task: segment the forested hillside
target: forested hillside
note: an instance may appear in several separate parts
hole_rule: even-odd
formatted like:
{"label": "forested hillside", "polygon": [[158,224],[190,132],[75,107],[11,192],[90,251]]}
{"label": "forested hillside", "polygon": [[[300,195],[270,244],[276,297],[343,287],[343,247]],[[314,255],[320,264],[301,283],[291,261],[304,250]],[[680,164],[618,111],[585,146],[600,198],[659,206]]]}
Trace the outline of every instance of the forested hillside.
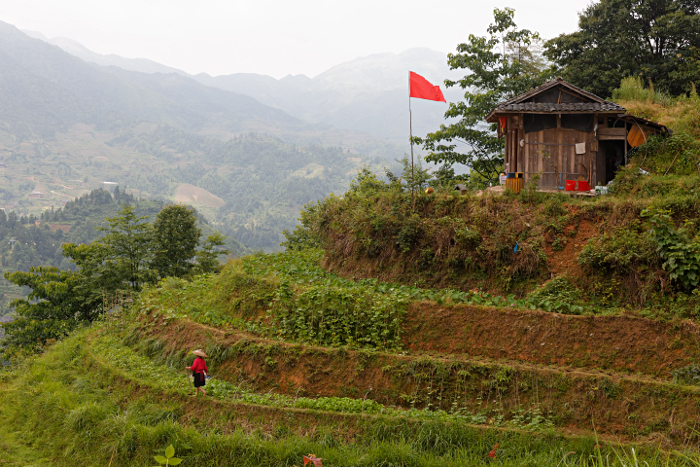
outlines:
{"label": "forested hillside", "polygon": [[[67,203],[64,207],[46,211],[38,215],[21,216],[16,211],[0,211],[0,265],[2,273],[17,271],[29,271],[30,267],[44,266],[55,267],[65,270],[76,270],[75,264],[63,255],[62,244],[69,242],[79,244],[87,244],[104,235],[98,228],[107,226],[106,218],[115,218],[124,204],[134,204],[137,216],[152,218],[163,208],[165,202],[137,199],[131,195],[122,192],[117,188],[113,194],[105,190],[95,190]],[[29,290],[12,285],[0,273],[0,316],[7,314],[10,310],[9,304],[12,299],[26,296]],[[227,238],[225,246],[235,258],[252,252],[233,238]],[[198,223],[204,237],[216,232],[205,218],[199,214]]]}
{"label": "forested hillside", "polygon": [[[0,206],[27,216],[55,208],[94,189],[116,184],[139,198],[181,202],[195,206],[220,230],[256,249],[278,249],[282,230],[294,227],[299,207],[319,197],[345,190],[357,167],[370,163],[378,171],[390,162],[383,157],[397,152],[383,142],[373,146],[354,137],[309,125],[277,109],[262,104],[250,97],[202,85],[182,75],[147,74],[99,67],[80,60],[47,43],[29,37],[4,22],[0,26],[0,63],[3,67],[3,78],[0,84],[0,168]],[[364,154],[350,147],[357,142]],[[286,143],[281,137],[304,144]],[[333,146],[322,146],[332,140]]]}

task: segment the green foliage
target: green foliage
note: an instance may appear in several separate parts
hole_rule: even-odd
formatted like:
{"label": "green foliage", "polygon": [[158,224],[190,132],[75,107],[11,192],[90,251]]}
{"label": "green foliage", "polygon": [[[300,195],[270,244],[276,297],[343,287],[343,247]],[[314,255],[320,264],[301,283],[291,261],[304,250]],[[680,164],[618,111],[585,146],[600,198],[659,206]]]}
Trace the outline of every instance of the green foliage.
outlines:
{"label": "green foliage", "polygon": [[[286,229],[282,232],[286,240],[279,245],[289,250],[300,250],[310,248],[316,248],[320,247],[319,241],[316,234],[312,230],[314,227],[314,221],[320,207],[320,201],[314,202],[310,201],[301,208],[300,213],[299,222],[292,231]],[[329,196],[332,198],[333,194]]]}
{"label": "green foliage", "polygon": [[677,369],[672,372],[674,382],[680,384],[685,384],[700,385],[700,365],[696,364],[692,364],[682,368]]}
{"label": "green foliage", "polygon": [[106,233],[105,237],[99,242],[98,251],[103,251],[107,253],[103,261],[114,268],[125,283],[134,290],[140,290],[142,284],[148,281],[153,272],[148,268],[148,264],[153,258],[153,238],[152,225],[146,222],[147,216],[137,216],[133,206],[125,204],[116,217],[105,219],[110,226],[97,228]]}
{"label": "green foliage", "polygon": [[204,274],[218,272],[222,267],[218,256],[230,254],[230,250],[223,248],[225,241],[223,236],[219,233],[214,233],[216,234],[209,235],[196,253],[196,272]]}
{"label": "green foliage", "polygon": [[168,466],[173,465],[173,466],[178,465],[182,462],[182,459],[174,457],[175,453],[175,450],[172,444],[165,449],[164,456],[158,455],[153,457],[160,465],[164,465]]}
{"label": "green foliage", "polygon": [[585,311],[585,307],[580,304],[581,297],[581,293],[566,276],[558,276],[543,284],[541,287],[530,294],[527,301],[531,307],[540,309],[551,312],[555,312],[567,314],[581,314]]}
{"label": "green foliage", "polygon": [[285,337],[306,342],[334,346],[351,345],[363,347],[394,348],[401,344],[400,325],[406,310],[406,301],[396,297],[374,294],[360,287],[339,287],[326,284],[309,286],[294,295],[289,283],[281,282],[277,291],[271,313],[281,337]]}
{"label": "green foliage", "polygon": [[[54,267],[64,270],[75,270],[75,266],[63,254],[62,245],[66,243],[90,243],[103,234],[94,228],[103,224],[105,218],[116,215],[121,206],[120,202],[134,202],[139,215],[153,215],[162,207],[162,203],[150,201],[135,202],[132,196],[123,194],[116,190],[114,197],[106,190],[94,190],[68,203],[63,207],[55,210],[47,210],[38,217],[33,215],[21,216],[15,211],[0,212],[0,261],[3,273],[19,271],[27,272],[32,267]],[[0,298],[0,316],[9,312],[9,302],[13,299],[24,298],[30,290],[13,285],[0,277],[0,291],[4,294]]]}
{"label": "green foliage", "polygon": [[700,175],[700,142],[685,132],[677,132],[669,137],[650,136],[647,142],[636,149],[632,156],[632,161],[637,165],[643,165],[644,170],[657,175],[679,175],[696,176]]}
{"label": "green foliage", "polygon": [[80,274],[89,282],[96,292],[105,291],[112,294],[119,290],[131,289],[136,291],[140,290],[143,284],[153,279],[154,273],[148,266],[153,255],[152,233],[151,224],[144,222],[147,216],[137,216],[134,206],[124,204],[116,217],[106,219],[110,227],[98,227],[98,230],[105,232],[105,236],[89,245],[80,245],[69,243],[63,245],[64,254],[73,260],[80,270]]}
{"label": "green foliage", "polygon": [[421,191],[426,188],[433,177],[430,173],[428,168],[423,168],[420,155],[418,156],[412,164],[408,156],[406,156],[401,159],[396,161],[401,164],[402,169],[401,178],[405,181],[407,190],[412,192],[417,191]]}
{"label": "green foliage", "polygon": [[[195,271],[202,273],[215,272],[220,268],[218,256],[229,252],[220,248],[224,243],[221,234],[210,235],[196,255],[198,261],[195,265],[189,262],[195,255],[199,231],[194,213],[186,207],[165,207],[163,216],[156,219],[156,230],[144,221],[148,216],[137,217],[135,206],[124,204],[116,217],[107,219],[109,227],[99,227],[106,235],[91,244],[63,243],[62,248],[65,256],[74,262],[79,271],[62,271],[53,267],[36,267],[27,272],[5,272],[5,278],[14,284],[30,289],[27,299],[16,299],[12,304],[15,309],[15,320],[2,325],[10,352],[15,353],[22,348],[31,351],[36,350],[49,340],[62,338],[78,326],[92,321],[103,311],[103,307],[125,291],[129,293],[140,290],[144,284],[153,281],[160,274],[188,274]],[[158,261],[150,262],[155,257]]]}
{"label": "green foliage", "polygon": [[697,238],[691,238],[690,234],[693,230],[694,225],[693,221],[686,221],[683,227],[676,229],[673,225],[669,211],[657,210],[659,211],[645,211],[643,215],[649,217],[653,227],[651,233],[653,240],[656,245],[656,252],[664,262],[663,267],[669,274],[670,279],[683,290],[690,291],[697,287],[700,282],[700,242]]}
{"label": "green foliage", "polygon": [[700,52],[700,11],[696,2],[684,2],[661,0],[650,0],[642,2],[631,0],[602,0],[587,7],[579,16],[579,29],[573,33],[560,35],[545,44],[545,55],[554,62],[563,77],[574,84],[603,97],[610,96],[623,78],[631,76],[639,76],[645,80],[650,79],[659,87],[675,95],[688,92],[692,81],[697,80]]}
{"label": "green foliage", "polygon": [[[495,123],[484,129],[484,118],[497,103],[527,91],[542,83],[548,76],[544,73],[545,65],[539,53],[540,38],[538,33],[518,29],[514,21],[514,10],[509,8],[494,10],[494,22],[488,26],[488,36],[481,37],[470,34],[468,42],[457,45],[457,54],[448,54],[448,64],[451,69],[466,69],[469,73],[459,81],[445,80],[446,87],[458,85],[465,90],[465,102],[451,103],[445,114],[445,118],[458,118],[459,122],[441,126],[439,130],[429,134],[424,138],[414,138],[415,143],[422,144],[430,153],[426,161],[452,164],[457,163],[468,165],[485,187],[490,182],[497,182],[499,173],[503,170],[503,140],[497,137]],[[465,144],[470,148],[466,153],[458,148],[456,142]]]}
{"label": "green foliage", "polygon": [[624,101],[637,101],[654,103],[663,106],[670,105],[672,97],[665,93],[654,90],[653,87],[645,88],[644,84],[640,76],[629,76],[621,80],[620,86],[613,91],[612,96],[613,100],[617,102]]}
{"label": "green foliage", "polygon": [[382,191],[386,188],[386,184],[382,181],[372,172],[368,166],[363,166],[358,172],[356,177],[350,182],[349,192],[354,193],[374,194],[378,191]]}
{"label": "green foliage", "polygon": [[[167,205],[157,214],[152,228],[153,256],[150,267],[155,270],[160,278],[167,277],[182,277],[190,273],[193,268],[192,260],[195,256],[197,247],[200,241],[201,231],[197,226],[196,214],[192,208],[182,205]],[[209,237],[206,249],[206,258],[201,257],[207,264],[203,269],[210,271],[216,265],[211,263],[216,260],[215,247],[223,245],[223,239],[220,235],[216,237]],[[218,242],[217,244],[210,243],[213,241]]]}
{"label": "green foliage", "polygon": [[579,255],[578,260],[579,264],[595,269],[616,270],[621,272],[630,270],[634,267],[643,264],[651,266],[655,263],[653,251],[654,247],[653,243],[646,233],[640,233],[638,229],[622,228],[610,233],[605,233],[588,241]]}
{"label": "green foliage", "polygon": [[62,338],[78,327],[94,321],[102,311],[102,304],[100,298],[86,292],[82,286],[82,279],[79,274],[68,271],[62,271],[52,267],[31,268],[29,272],[21,272],[5,273],[5,278],[16,285],[27,287],[31,289],[27,299],[18,299],[11,303],[15,309],[14,320],[1,325],[6,335],[3,342],[6,356],[24,351],[35,351],[49,341]]}

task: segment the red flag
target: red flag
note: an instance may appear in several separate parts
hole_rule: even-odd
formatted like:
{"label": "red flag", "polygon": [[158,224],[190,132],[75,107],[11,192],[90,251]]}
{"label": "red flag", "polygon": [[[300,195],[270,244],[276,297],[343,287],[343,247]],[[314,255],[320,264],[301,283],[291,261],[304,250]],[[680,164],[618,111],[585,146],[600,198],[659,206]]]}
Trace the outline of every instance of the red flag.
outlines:
{"label": "red flag", "polygon": [[410,72],[410,97],[425,99],[429,100],[446,102],[446,101],[441,91],[439,86],[435,86],[421,76],[413,72]]}

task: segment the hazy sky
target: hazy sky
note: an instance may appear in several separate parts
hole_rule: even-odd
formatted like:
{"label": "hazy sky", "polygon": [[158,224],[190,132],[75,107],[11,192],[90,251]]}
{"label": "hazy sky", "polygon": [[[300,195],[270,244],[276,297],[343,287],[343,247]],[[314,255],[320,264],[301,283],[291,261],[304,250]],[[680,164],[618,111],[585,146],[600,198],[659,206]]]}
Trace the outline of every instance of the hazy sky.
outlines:
{"label": "hazy sky", "polygon": [[504,2],[470,0],[452,1],[418,0],[347,0],[342,2],[333,0],[117,0],[107,1],[85,0],[0,0],[0,19],[23,29],[37,30],[49,37],[63,36],[76,40],[95,52],[130,57],[143,57],[193,73],[206,72],[213,75],[247,72],[267,74],[279,78],[288,74],[305,74],[312,77],[334,65],[360,56],[384,52],[399,52],[416,47],[425,47],[444,52],[451,51],[471,33],[483,35],[492,18],[492,8],[510,6],[516,9],[516,21],[519,27],[538,31],[546,38],[575,30],[579,13],[591,0],[568,0],[560,3],[538,0],[511,0]]}

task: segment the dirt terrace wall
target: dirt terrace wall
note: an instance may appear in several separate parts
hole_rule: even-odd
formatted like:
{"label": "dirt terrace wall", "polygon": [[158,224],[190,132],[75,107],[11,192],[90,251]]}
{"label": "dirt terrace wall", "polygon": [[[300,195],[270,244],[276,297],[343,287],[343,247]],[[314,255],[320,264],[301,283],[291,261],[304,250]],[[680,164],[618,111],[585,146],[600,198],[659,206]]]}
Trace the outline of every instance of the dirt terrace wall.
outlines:
{"label": "dirt terrace wall", "polygon": [[292,395],[368,398],[387,405],[422,408],[459,409],[482,414],[489,419],[509,418],[518,413],[528,416],[541,414],[559,427],[590,430],[593,422],[599,432],[630,438],[653,435],[676,443],[695,442],[696,432],[691,429],[700,417],[700,388],[690,388],[641,378],[613,376],[591,372],[553,370],[529,365],[508,365],[470,360],[406,356],[371,352],[314,347],[250,338],[246,336],[220,332],[196,324],[181,322],[149,328],[139,339],[155,339],[164,343],[161,352],[163,358],[183,358],[187,349],[203,347],[211,357],[211,374],[235,384],[244,383],[259,392],[272,391]]}
{"label": "dirt terrace wall", "polygon": [[412,351],[426,351],[524,361],[528,362],[593,368],[636,374],[643,374],[670,380],[673,370],[700,361],[700,326],[689,321],[665,322],[628,316],[577,316],[526,310],[457,305],[449,307],[432,303],[412,303],[402,328],[404,345]]}

